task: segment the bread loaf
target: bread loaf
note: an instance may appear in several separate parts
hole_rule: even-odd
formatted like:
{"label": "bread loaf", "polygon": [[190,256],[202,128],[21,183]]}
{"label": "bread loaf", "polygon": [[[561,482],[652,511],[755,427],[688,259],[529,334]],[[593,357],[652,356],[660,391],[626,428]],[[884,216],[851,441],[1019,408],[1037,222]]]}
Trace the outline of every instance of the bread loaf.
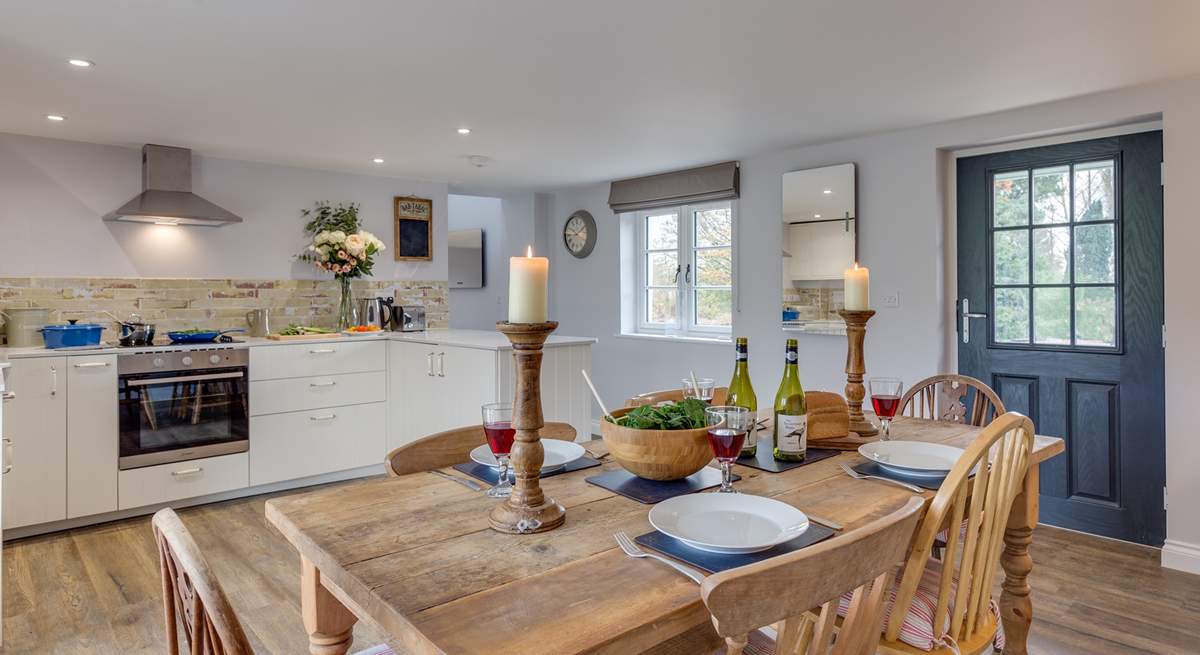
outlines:
{"label": "bread loaf", "polygon": [[824,439],[845,438],[849,432],[849,423],[848,408],[844,399],[838,394],[830,392],[812,391],[805,394],[807,406],[807,438],[810,442]]}

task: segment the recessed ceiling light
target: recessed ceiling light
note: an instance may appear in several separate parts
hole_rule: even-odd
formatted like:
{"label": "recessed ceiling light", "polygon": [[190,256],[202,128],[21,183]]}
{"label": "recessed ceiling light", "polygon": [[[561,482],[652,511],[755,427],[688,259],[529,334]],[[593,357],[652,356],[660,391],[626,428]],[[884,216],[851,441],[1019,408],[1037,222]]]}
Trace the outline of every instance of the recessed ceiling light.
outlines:
{"label": "recessed ceiling light", "polygon": [[814,214],[814,218],[821,218],[821,214]]}
{"label": "recessed ceiling light", "polygon": [[372,162],[376,164],[381,164],[385,162],[384,158],[376,157],[372,159]]}
{"label": "recessed ceiling light", "polygon": [[60,122],[66,120],[65,116],[53,114],[48,114],[45,118],[51,121]]}
{"label": "recessed ceiling light", "polygon": [[70,65],[82,68],[89,68],[94,66],[94,62],[88,60],[82,59],[73,58],[67,60]]}
{"label": "recessed ceiling light", "polygon": [[457,129],[457,133],[460,135],[469,135],[471,132],[471,128],[461,127]]}
{"label": "recessed ceiling light", "polygon": [[832,189],[824,189],[822,193],[827,195],[833,193]]}

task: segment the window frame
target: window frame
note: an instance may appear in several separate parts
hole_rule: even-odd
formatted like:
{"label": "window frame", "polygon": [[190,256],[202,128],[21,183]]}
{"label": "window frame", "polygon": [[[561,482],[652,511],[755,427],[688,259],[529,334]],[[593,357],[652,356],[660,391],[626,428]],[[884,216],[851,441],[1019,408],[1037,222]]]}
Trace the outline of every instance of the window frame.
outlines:
{"label": "window frame", "polygon": [[[1090,153],[1086,156],[1028,162],[1017,165],[990,168],[985,171],[986,193],[987,251],[986,278],[988,317],[988,348],[1037,351],[1124,354],[1123,325],[1123,254],[1122,250],[1123,212],[1123,170],[1121,152],[1116,150]],[[1075,166],[1107,160],[1113,161],[1113,219],[1109,221],[1075,221]],[[1080,288],[1110,288],[1114,289],[1114,346],[1079,345],[1076,341],[1076,290]],[[1090,225],[1113,225],[1114,274],[1112,283],[1076,283],[1076,253],[1075,228]],[[1065,227],[1069,234],[1069,274],[1067,283],[1039,284],[1034,281],[1034,266],[1033,229]],[[1040,288],[1068,288],[1070,344],[1038,343],[1034,341],[1034,290]],[[1065,165],[1068,169],[1068,192],[1067,223],[1033,223],[1033,205],[1035,193],[1034,171]],[[995,222],[995,176],[1020,171],[1026,172],[1029,185],[1027,202],[1028,222],[1024,225],[996,227]],[[1025,343],[996,341],[996,289],[1028,289],[1028,322]],[[1025,284],[995,284],[995,233],[1013,231],[1026,231],[1028,256]]]}
{"label": "window frame", "polygon": [[[662,207],[634,212],[636,259],[635,295],[636,309],[636,334],[727,340],[731,338],[733,316],[736,311],[737,285],[737,217],[736,204],[731,199]],[[697,251],[721,249],[727,246],[697,246],[695,235],[696,213],[713,209],[728,209],[730,213],[730,242],[728,246],[731,254],[730,326],[697,325],[695,314],[695,294],[697,290],[722,289],[726,287],[698,286],[695,281],[698,273]],[[678,272],[673,286],[651,285],[648,276],[648,260],[650,252],[670,252],[670,249],[649,249],[648,244],[648,218],[671,213],[677,216],[678,231],[675,251],[677,260]],[[667,289],[673,288],[678,296],[674,323],[654,323],[649,321],[649,290],[654,288]]]}

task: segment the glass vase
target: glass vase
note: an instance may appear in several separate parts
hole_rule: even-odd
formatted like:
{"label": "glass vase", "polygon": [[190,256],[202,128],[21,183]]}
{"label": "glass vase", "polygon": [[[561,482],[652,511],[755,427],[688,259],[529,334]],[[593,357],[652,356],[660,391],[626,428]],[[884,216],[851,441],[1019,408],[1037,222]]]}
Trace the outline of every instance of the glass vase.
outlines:
{"label": "glass vase", "polygon": [[337,314],[337,326],[341,331],[357,324],[357,320],[351,285],[351,278],[347,277],[339,278],[340,288],[340,296]]}

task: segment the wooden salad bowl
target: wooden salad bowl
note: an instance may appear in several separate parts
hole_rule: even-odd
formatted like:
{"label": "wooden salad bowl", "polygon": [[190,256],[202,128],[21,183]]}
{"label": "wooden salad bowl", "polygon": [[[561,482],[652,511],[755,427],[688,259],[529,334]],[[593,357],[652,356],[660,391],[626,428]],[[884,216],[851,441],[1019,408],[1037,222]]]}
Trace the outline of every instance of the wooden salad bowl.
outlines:
{"label": "wooden salad bowl", "polygon": [[[637,429],[620,426],[601,418],[601,436],[611,455],[623,468],[639,477],[652,480],[663,481],[682,479],[700,470],[712,460],[713,453],[707,437],[707,428],[683,430],[659,430]],[[623,408],[611,412],[618,419],[633,408]]]}

